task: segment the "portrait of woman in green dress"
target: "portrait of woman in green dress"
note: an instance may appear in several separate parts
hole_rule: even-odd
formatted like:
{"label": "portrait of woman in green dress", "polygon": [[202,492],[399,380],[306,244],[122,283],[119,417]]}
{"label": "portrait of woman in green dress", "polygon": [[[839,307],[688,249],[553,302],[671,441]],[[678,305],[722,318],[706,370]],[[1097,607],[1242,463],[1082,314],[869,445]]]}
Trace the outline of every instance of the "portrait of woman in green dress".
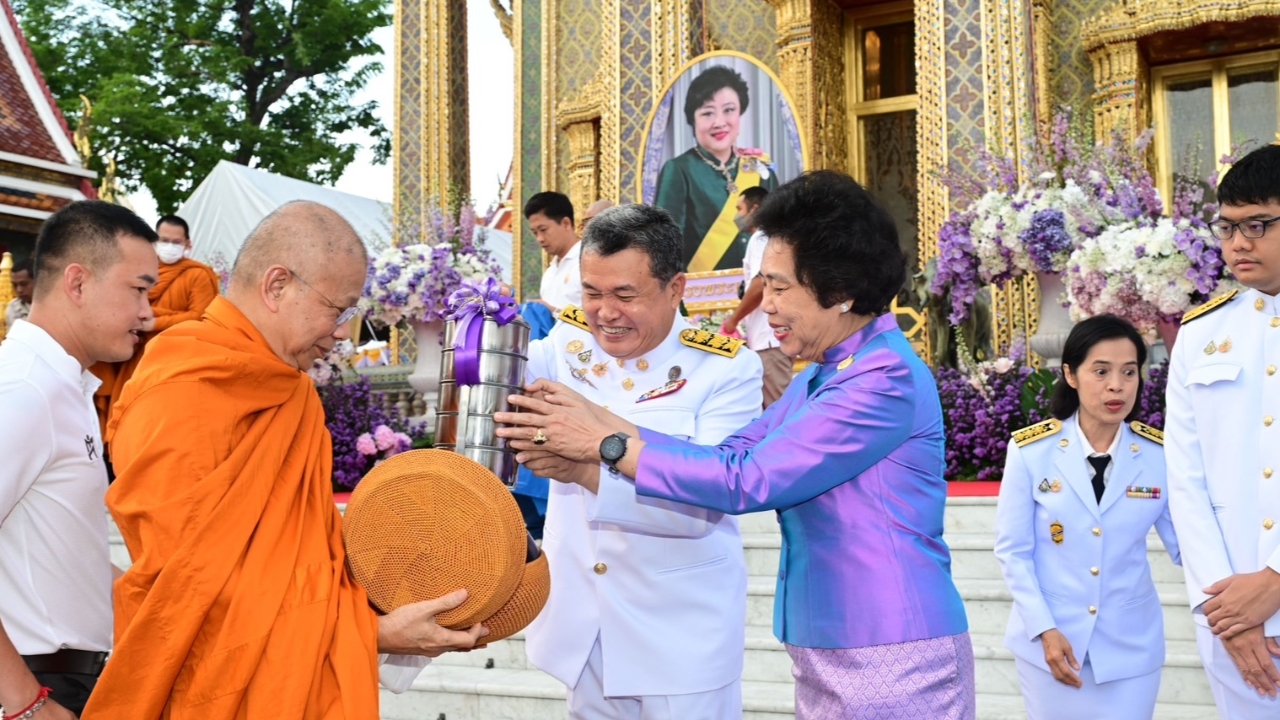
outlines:
{"label": "portrait of woman in green dress", "polygon": [[[767,69],[745,56],[723,54],[696,61],[674,81],[655,113],[646,150],[642,199],[669,211],[684,234],[684,263],[689,273],[741,268],[746,238],[734,220],[740,192],[756,185],[770,190],[799,174],[801,161],[794,121],[786,101]],[[785,174],[780,173],[767,149],[776,145],[783,149]],[[788,134],[797,139],[789,143]]]}

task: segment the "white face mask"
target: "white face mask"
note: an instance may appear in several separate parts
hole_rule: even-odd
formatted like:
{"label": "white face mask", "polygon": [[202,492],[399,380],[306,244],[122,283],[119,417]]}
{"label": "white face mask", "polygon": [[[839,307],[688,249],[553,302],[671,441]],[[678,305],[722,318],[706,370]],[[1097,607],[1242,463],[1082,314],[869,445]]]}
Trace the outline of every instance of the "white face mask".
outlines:
{"label": "white face mask", "polygon": [[164,242],[157,242],[155,246],[158,257],[160,261],[166,264],[173,264],[179,261],[184,257],[186,248],[182,245]]}

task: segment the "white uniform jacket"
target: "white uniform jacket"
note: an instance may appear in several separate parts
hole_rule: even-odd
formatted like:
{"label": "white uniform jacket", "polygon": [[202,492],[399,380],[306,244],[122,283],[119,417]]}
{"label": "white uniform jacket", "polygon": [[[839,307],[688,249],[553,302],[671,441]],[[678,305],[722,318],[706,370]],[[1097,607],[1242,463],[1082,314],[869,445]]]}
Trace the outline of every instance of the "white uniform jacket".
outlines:
{"label": "white uniform jacket", "polygon": [[[1233,574],[1256,572],[1267,566],[1280,573],[1280,489],[1280,427],[1273,419],[1280,417],[1280,306],[1275,298],[1253,290],[1238,293],[1182,326],[1172,354],[1167,397],[1166,422],[1170,505],[1183,547],[1188,592],[1196,623],[1207,626],[1201,607],[1209,598],[1202,589]],[[1280,612],[1265,622],[1264,631],[1268,637],[1280,636]]]}
{"label": "white uniform jacket", "polygon": [[[1179,547],[1167,505],[1164,452],[1159,443],[1137,434],[1128,423],[1123,426],[1101,503],[1097,501],[1092,485],[1093,471],[1080,444],[1074,415],[1019,447],[1016,440],[1010,442],[997,508],[995,552],[1015,602],[1004,643],[1015,655],[1048,671],[1039,634],[1054,627],[1064,634],[1080,663],[1088,654],[1096,682],[1101,683],[1149,674],[1164,665],[1163,612],[1147,559],[1147,536],[1154,525],[1174,562],[1179,563]],[[1159,497],[1146,497],[1138,488],[1159,489]]]}
{"label": "white uniform jacket", "polygon": [[[602,642],[605,696],[675,695],[713,691],[741,678],[745,641],[746,570],[743,549],[735,517],[675,502],[637,496],[633,483],[613,474],[602,463],[598,496],[575,484],[551,483],[543,544],[551,569],[551,591],[547,606],[527,630],[527,654],[534,665],[574,688],[598,634]],[[717,444],[761,413],[762,367],[758,356],[742,346],[730,358],[707,345],[691,346],[682,342],[681,333],[693,331],[679,316],[665,341],[645,357],[619,363],[598,348],[578,308],[566,308],[548,338],[530,344],[528,378],[548,378],[562,383],[639,426],[705,444]],[[697,337],[720,346],[739,347],[741,342],[701,332]],[[668,385],[676,375],[677,390],[642,402],[641,395]]]}

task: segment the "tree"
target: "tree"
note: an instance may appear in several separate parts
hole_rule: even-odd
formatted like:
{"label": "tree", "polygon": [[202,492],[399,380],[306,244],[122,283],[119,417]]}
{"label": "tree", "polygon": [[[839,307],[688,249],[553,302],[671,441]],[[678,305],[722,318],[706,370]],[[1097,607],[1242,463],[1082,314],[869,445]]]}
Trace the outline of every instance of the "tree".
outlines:
{"label": "tree", "polygon": [[338,138],[344,132],[361,129],[375,138],[375,161],[385,162],[390,150],[390,134],[375,114],[376,103],[355,104],[352,99],[383,66],[367,59],[383,52],[369,35],[392,22],[384,0],[12,0],[22,28],[57,101],[73,126],[81,113],[80,93],[93,102],[93,168],[101,170],[106,156],[116,158],[120,182],[130,191],[146,186],[155,197],[161,212],[171,212],[221,159],[327,185],[338,179],[360,146]]}

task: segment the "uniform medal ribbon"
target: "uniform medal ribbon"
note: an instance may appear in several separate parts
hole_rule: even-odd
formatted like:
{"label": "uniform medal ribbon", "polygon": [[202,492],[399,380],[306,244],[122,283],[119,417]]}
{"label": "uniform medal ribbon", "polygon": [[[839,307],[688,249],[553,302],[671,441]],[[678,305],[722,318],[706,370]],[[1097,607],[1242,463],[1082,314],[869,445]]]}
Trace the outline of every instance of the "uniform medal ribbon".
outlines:
{"label": "uniform medal ribbon", "polygon": [[466,282],[447,299],[451,313],[447,318],[456,321],[453,345],[455,378],[459,386],[479,384],[479,355],[481,334],[485,318],[491,318],[500,326],[505,326],[518,316],[513,298],[503,295],[498,281],[491,277],[483,283]]}

